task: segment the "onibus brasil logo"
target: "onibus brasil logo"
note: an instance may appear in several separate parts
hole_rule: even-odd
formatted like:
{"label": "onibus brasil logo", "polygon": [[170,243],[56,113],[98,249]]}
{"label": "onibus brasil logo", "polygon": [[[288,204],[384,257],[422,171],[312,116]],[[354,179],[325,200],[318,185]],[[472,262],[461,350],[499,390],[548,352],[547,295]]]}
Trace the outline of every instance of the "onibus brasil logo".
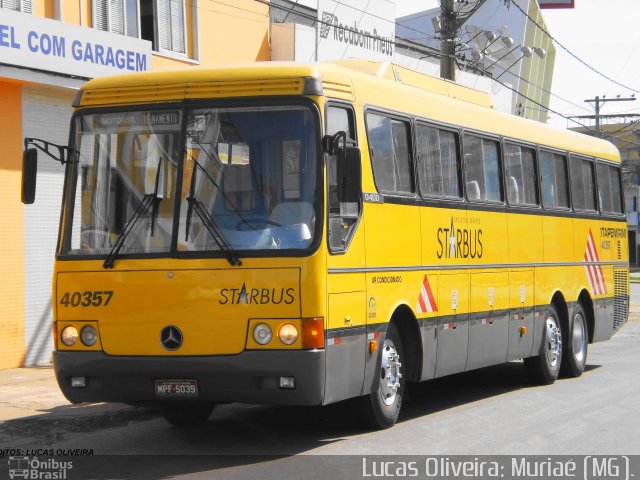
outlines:
{"label": "onibus brasil logo", "polygon": [[73,468],[71,461],[62,461],[50,458],[45,460],[41,460],[36,457],[31,458],[27,456],[10,456],[8,462],[9,472],[9,476],[12,480],[17,478],[39,480],[63,480],[67,479],[67,471]]}

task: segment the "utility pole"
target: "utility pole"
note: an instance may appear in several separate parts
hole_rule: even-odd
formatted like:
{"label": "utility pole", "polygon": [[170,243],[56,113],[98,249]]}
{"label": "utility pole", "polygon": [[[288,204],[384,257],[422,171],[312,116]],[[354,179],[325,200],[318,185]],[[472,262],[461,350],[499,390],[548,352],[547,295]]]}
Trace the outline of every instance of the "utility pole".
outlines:
{"label": "utility pole", "polygon": [[440,73],[441,78],[448,79],[455,82],[455,41],[457,30],[457,21],[454,6],[454,0],[441,0],[441,46]]}
{"label": "utility pole", "polygon": [[457,32],[466,21],[484,4],[486,0],[476,0],[475,6],[469,11],[464,14],[455,13],[454,0],[441,0],[440,33],[440,48],[441,52],[440,67],[440,77],[449,80],[455,81],[455,52]]}
{"label": "utility pole", "polygon": [[596,135],[599,136],[600,130],[600,117],[601,119],[600,111],[600,107],[607,102],[628,101],[634,101],[636,100],[635,96],[623,98],[618,97],[607,99],[604,95],[602,98],[597,96],[593,99],[587,99],[583,102],[591,103],[595,103],[595,119]]}

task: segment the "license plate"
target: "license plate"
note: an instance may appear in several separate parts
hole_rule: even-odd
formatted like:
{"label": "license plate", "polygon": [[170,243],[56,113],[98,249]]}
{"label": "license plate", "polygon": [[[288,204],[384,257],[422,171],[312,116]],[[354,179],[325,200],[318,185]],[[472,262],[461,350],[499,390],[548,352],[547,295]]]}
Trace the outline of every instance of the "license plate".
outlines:
{"label": "license plate", "polygon": [[198,395],[198,386],[196,380],[155,380],[155,390],[156,396],[165,397],[192,397]]}

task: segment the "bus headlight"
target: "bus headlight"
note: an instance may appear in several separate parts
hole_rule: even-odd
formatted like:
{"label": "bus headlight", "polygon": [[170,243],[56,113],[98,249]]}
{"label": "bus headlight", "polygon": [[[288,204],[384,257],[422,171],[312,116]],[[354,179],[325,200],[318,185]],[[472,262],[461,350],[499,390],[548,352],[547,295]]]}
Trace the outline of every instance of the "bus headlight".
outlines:
{"label": "bus headlight", "polygon": [[93,346],[97,342],[98,336],[96,329],[92,325],[88,325],[82,328],[80,337],[83,344],[89,347]]}
{"label": "bus headlight", "polygon": [[78,338],[78,331],[75,327],[71,326],[67,326],[62,330],[61,335],[61,339],[64,345],[71,347],[75,344]]}
{"label": "bus headlight", "polygon": [[285,323],[280,327],[278,335],[281,342],[287,345],[291,345],[297,341],[298,335],[298,330],[293,324],[289,323]]}
{"label": "bus headlight", "polygon": [[272,333],[271,329],[268,325],[264,323],[259,323],[254,329],[253,335],[254,339],[257,343],[261,345],[265,345],[270,342],[272,337]]}

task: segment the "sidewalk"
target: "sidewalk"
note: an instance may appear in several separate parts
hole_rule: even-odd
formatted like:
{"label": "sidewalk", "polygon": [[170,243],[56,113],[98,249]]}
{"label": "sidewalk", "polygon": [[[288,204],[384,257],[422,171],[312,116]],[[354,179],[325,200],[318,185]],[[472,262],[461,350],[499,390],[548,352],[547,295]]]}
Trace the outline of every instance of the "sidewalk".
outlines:
{"label": "sidewalk", "polygon": [[112,403],[96,403],[72,404],[65,399],[58,387],[54,372],[51,366],[40,367],[20,368],[4,370],[0,370],[0,424],[4,421],[28,417],[47,416],[47,418],[58,417],[72,418],[84,416],[89,413],[96,414],[122,411],[128,409],[138,409],[124,404]]}
{"label": "sidewalk", "polygon": [[[35,420],[41,421],[45,418],[49,420],[61,419],[71,423],[84,417],[92,417],[91,421],[96,422],[100,421],[96,416],[103,417],[104,422],[116,417],[120,420],[125,420],[155,415],[152,410],[118,403],[94,403],[72,404],[67,401],[59,390],[52,367],[42,367],[20,368],[5,370],[0,370],[0,426],[11,420],[31,417]],[[631,303],[630,308],[630,321],[640,321],[640,303]]]}

